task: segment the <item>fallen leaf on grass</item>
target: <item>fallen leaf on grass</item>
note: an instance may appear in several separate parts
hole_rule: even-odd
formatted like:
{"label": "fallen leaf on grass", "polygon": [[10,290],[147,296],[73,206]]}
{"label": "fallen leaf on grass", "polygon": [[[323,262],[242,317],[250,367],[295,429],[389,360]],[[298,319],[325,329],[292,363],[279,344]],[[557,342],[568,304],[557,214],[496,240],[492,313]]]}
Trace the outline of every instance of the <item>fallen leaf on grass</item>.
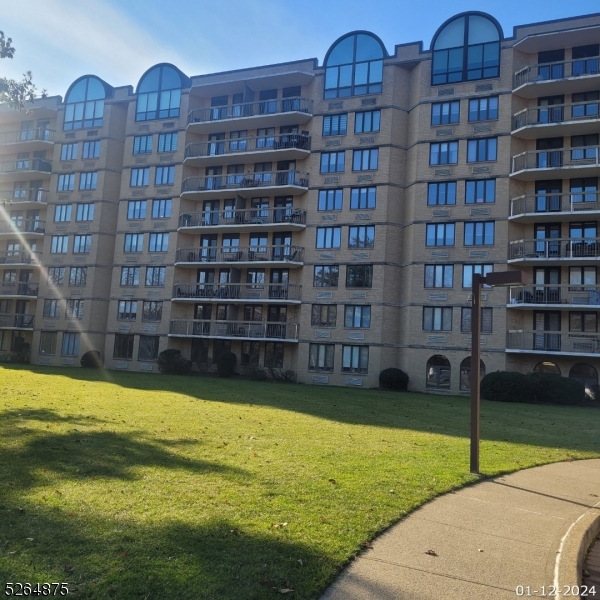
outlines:
{"label": "fallen leaf on grass", "polygon": [[285,527],[289,524],[286,522],[282,522],[284,523],[279,523],[273,524],[273,528],[280,528]]}
{"label": "fallen leaf on grass", "polygon": [[328,480],[330,483],[335,484],[337,483],[335,479],[333,478],[329,478]]}
{"label": "fallen leaf on grass", "polygon": [[26,538],[26,540],[31,542],[32,541],[35,539],[31,537],[27,537],[29,538]]}
{"label": "fallen leaf on grass", "polygon": [[286,594],[294,592],[294,590],[292,589],[286,588],[283,588],[278,590],[278,592],[281,594]]}

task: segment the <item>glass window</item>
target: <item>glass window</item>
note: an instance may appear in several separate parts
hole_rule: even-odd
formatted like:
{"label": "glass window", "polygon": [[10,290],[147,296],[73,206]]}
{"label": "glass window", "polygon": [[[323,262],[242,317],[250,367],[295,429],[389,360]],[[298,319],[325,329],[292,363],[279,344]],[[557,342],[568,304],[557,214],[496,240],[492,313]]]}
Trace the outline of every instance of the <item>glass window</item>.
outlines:
{"label": "glass window", "polygon": [[309,354],[308,371],[317,371],[332,372],[334,368],[334,360],[335,344],[309,344]]}
{"label": "glass window", "polygon": [[499,99],[496,95],[495,97],[479,98],[469,100],[469,122],[483,121],[488,120],[494,120],[498,119],[498,113]]}
{"label": "glass window", "polygon": [[337,311],[337,305],[313,304],[311,314],[311,326],[324,327],[336,327]]}
{"label": "glass window", "polygon": [[378,169],[378,148],[373,149],[359,150],[353,150],[353,171],[372,170]]}
{"label": "glass window", "polygon": [[77,356],[79,352],[79,348],[80,334],[76,333],[64,332],[62,339],[61,355],[66,356]]}
{"label": "glass window", "polygon": [[74,182],[75,174],[60,174],[58,177],[57,191],[73,191],[74,187]]}
{"label": "glass window", "polygon": [[320,173],[344,172],[345,168],[345,152],[341,151],[342,152],[325,152],[321,153]]}
{"label": "glass window", "polygon": [[178,117],[180,113],[181,88],[189,85],[187,78],[171,65],[163,64],[154,67],[145,73],[138,84],[137,93],[136,121],[142,121]]}
{"label": "glass window", "polygon": [[453,288],[453,275],[454,269],[453,265],[425,265],[425,269],[424,288]]}
{"label": "glass window", "polygon": [[[480,328],[481,332],[487,334],[492,333],[493,308],[481,308]],[[471,307],[461,307],[461,333],[471,333],[471,319],[472,311]]]}
{"label": "glass window", "polygon": [[587,333],[596,333],[598,329],[597,318],[597,313],[593,312],[587,312],[571,311],[569,314],[569,331]]}
{"label": "glass window", "polygon": [[175,166],[157,166],[155,173],[155,185],[172,185],[174,182],[175,170]]}
{"label": "glass window", "polygon": [[69,161],[77,159],[78,151],[78,143],[72,143],[68,144],[62,144],[61,149],[61,156],[60,161]]}
{"label": "glass window", "polygon": [[77,203],[76,221],[80,222],[85,221],[93,221],[94,217],[94,203],[82,203],[78,204]]}
{"label": "glass window", "polygon": [[369,328],[371,323],[371,306],[357,305],[346,305],[344,312],[344,328]]}
{"label": "glass window", "polygon": [[460,117],[460,101],[452,101],[448,102],[433,103],[431,106],[431,125],[434,126],[459,123]]}
{"label": "glass window", "polygon": [[342,210],[342,205],[343,189],[329,189],[327,190],[319,190],[318,203],[318,210],[323,211]]}
{"label": "glass window", "polygon": [[142,321],[146,321],[159,322],[162,320],[163,301],[144,301],[143,304]]}
{"label": "glass window", "polygon": [[70,267],[69,284],[71,286],[85,286],[87,281],[87,267]]}
{"label": "glass window", "polygon": [[381,113],[380,109],[369,111],[357,112],[355,115],[355,133],[359,133],[380,132]]}
{"label": "glass window", "polygon": [[38,353],[41,354],[45,354],[54,355],[56,352],[56,345],[57,333],[55,332],[42,331],[40,334],[40,341]]}
{"label": "glass window", "polygon": [[85,173],[80,173],[80,181],[79,190],[95,190],[97,186],[97,172],[89,172]]}
{"label": "glass window", "polygon": [[50,267],[47,269],[48,275],[48,285],[61,286],[64,282],[65,271],[65,267]]}
{"label": "glass window", "polygon": [[130,334],[115,334],[115,337],[113,353],[113,358],[124,359],[132,359],[133,353],[134,335]]}
{"label": "glass window", "polygon": [[168,249],[169,233],[150,233],[149,241],[149,245],[148,252],[166,252]]}
{"label": "glass window", "polygon": [[361,187],[359,188],[352,188],[351,191],[350,210],[357,210],[376,209],[376,195],[377,187]]}
{"label": "glass window", "polygon": [[146,279],[145,283],[146,287],[164,287],[165,283],[166,267],[147,267],[146,272]]}
{"label": "glass window", "polygon": [[98,78],[93,76],[88,76],[79,80],[73,84],[67,93],[65,99],[65,113],[63,129],[66,131],[86,128],[99,127],[103,126],[103,112],[107,86]]}
{"label": "glass window", "polygon": [[133,145],[133,154],[148,154],[152,152],[152,143],[153,135],[144,135],[142,136],[134,136]]}
{"label": "glass window", "polygon": [[85,159],[92,159],[99,158],[100,154],[100,141],[88,141],[83,143],[83,147],[82,158]]}
{"label": "glass window", "polygon": [[375,226],[351,226],[349,229],[349,235],[348,248],[374,248],[375,232]]}
{"label": "glass window", "polygon": [[373,278],[373,265],[348,265],[346,271],[346,288],[372,288]]}
{"label": "glass window", "polygon": [[486,222],[465,222],[464,235],[464,246],[493,245],[494,241],[495,221],[488,221]]}
{"label": "glass window", "polygon": [[339,265],[315,265],[314,268],[313,287],[338,287]]}
{"label": "glass window", "polygon": [[138,360],[147,361],[153,360],[157,359],[158,355],[159,343],[159,336],[153,336],[141,335],[139,341]]}
{"label": "glass window", "polygon": [[466,181],[465,186],[465,204],[484,203],[491,203],[495,202],[496,190],[496,179],[487,179],[485,180]]}
{"label": "glass window", "polygon": [[51,236],[51,245],[50,252],[53,254],[58,254],[67,253],[68,249],[68,236],[64,235],[60,235],[56,236]]}
{"label": "glass window", "polygon": [[90,253],[91,249],[92,237],[91,235],[75,235],[74,238],[73,253]]}
{"label": "glass window", "polygon": [[482,138],[484,139],[468,140],[467,155],[467,162],[474,162],[493,161],[497,160],[497,138]]}
{"label": "glass window", "polygon": [[159,200],[153,200],[152,209],[152,219],[160,219],[171,218],[172,199],[161,199]]}
{"label": "glass window", "polygon": [[488,274],[493,272],[493,264],[464,264],[462,270],[463,274],[462,287],[470,289],[472,288],[472,277],[474,273],[479,274],[484,276]]}
{"label": "glass window", "polygon": [[423,316],[422,327],[424,331],[452,331],[452,307],[423,307]]}
{"label": "glass window", "polygon": [[368,372],[369,354],[369,346],[356,346],[342,345],[342,372],[359,373],[364,374]]}
{"label": "glass window", "polygon": [[178,147],[178,132],[168,133],[159,134],[158,153],[166,152],[175,152]]}
{"label": "glass window", "polygon": [[428,197],[427,204],[430,206],[445,205],[452,205],[456,204],[456,192],[457,186],[456,182],[441,182],[437,183],[428,183]]}
{"label": "glass window", "polygon": [[375,35],[365,32],[349,34],[341,38],[330,48],[324,62],[325,68],[325,98],[348,97],[354,95],[374,94],[382,92],[383,66],[383,59],[387,54],[381,41]]}
{"label": "glass window", "polygon": [[60,318],[60,300],[52,299],[45,299],[43,307],[43,318]]}
{"label": "glass window", "polygon": [[131,168],[130,186],[134,187],[147,186],[149,182],[149,173],[150,169],[148,167],[144,168]]}
{"label": "glass window", "polygon": [[137,301],[123,300],[118,302],[117,315],[117,319],[120,320],[135,321],[137,317]]}
{"label": "glass window", "polygon": [[281,342],[269,342],[265,344],[265,367],[278,368],[283,368],[284,364],[284,344]]}
{"label": "glass window", "polygon": [[140,276],[140,267],[121,267],[121,273],[120,286],[139,286]]}
{"label": "glass window", "polygon": [[59,204],[55,205],[54,218],[54,222],[68,222],[71,220],[71,216],[72,204]]}
{"label": "glass window", "polygon": [[426,229],[426,246],[453,246],[455,238],[455,223],[440,223],[438,224],[427,224]]}
{"label": "glass window", "polygon": [[124,243],[124,253],[138,253],[143,252],[143,246],[144,234],[140,233],[129,233],[125,234]]}
{"label": "glass window", "polygon": [[430,165],[458,164],[458,144],[457,140],[452,142],[432,143],[430,145]]}
{"label": "glass window", "polygon": [[66,304],[66,311],[65,318],[75,318],[79,319],[83,318],[84,300],[82,299],[67,299]]}
{"label": "glass window", "polygon": [[317,227],[316,246],[317,249],[337,248],[341,248],[341,227]]}
{"label": "glass window", "polygon": [[345,135],[347,132],[347,126],[348,116],[346,112],[345,114],[323,116],[323,136],[332,136]]}
{"label": "glass window", "polygon": [[138,220],[145,219],[146,215],[146,200],[128,201],[127,210],[127,220]]}

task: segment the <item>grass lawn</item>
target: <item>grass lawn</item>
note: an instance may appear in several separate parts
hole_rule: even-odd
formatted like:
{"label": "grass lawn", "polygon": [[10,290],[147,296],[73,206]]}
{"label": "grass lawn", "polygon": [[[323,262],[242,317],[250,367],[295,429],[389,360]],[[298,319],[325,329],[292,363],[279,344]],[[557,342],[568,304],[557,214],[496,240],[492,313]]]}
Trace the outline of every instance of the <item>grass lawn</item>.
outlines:
{"label": "grass lawn", "polygon": [[[286,597],[315,600],[338,571],[376,534],[430,498],[475,480],[469,473],[469,398],[387,393],[378,391],[71,369],[0,367],[0,582],[69,582],[72,598],[245,600],[281,597],[281,590],[292,589]],[[489,475],[560,460],[599,456],[600,410],[596,409],[482,403],[482,471]]]}

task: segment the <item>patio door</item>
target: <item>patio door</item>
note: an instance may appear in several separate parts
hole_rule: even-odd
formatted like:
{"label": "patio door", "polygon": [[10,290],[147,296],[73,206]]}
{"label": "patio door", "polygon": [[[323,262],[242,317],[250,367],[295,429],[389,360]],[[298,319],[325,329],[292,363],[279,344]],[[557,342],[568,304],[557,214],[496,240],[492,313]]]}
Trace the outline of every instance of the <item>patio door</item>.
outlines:
{"label": "patio door", "polygon": [[553,224],[535,225],[535,239],[540,241],[536,241],[536,253],[538,257],[547,258],[560,257],[560,243],[559,239],[561,234],[561,224]]}
{"label": "patio door", "polygon": [[538,303],[551,304],[560,303],[560,286],[561,270],[557,267],[550,267],[548,268],[536,268],[534,271],[535,286],[534,295],[535,293],[534,302]]}
{"label": "patio door", "polygon": [[539,108],[538,113],[538,124],[544,124],[562,122],[564,119],[564,96],[560,95],[561,96],[554,96],[539,98],[538,103]]}
{"label": "patio door", "polygon": [[547,181],[538,181],[535,186],[536,204],[535,208],[536,212],[553,212],[562,210],[561,209],[562,180],[551,180]]}
{"label": "patio door", "polygon": [[551,351],[560,351],[561,347],[561,337],[560,333],[561,327],[561,313],[557,311],[536,311],[534,314],[534,333],[533,348],[538,350]]}

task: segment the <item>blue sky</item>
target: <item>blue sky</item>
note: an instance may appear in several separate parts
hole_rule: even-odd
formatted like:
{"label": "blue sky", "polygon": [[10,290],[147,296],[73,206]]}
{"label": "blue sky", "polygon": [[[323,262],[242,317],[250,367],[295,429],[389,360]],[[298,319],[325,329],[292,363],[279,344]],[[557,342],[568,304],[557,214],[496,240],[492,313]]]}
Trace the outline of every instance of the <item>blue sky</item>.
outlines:
{"label": "blue sky", "polygon": [[[187,1],[177,0],[82,0],[28,0],[24,3],[5,0],[0,13],[0,29],[12,38],[17,51],[14,59],[0,61],[0,76],[19,77],[25,70],[31,70],[39,89],[46,88],[50,94],[64,95],[69,85],[79,76],[90,73],[100,76],[113,86],[135,85],[144,71],[157,62],[172,62],[189,75],[199,74],[309,58],[318,58],[320,65],[328,48],[340,35],[355,29],[366,29],[380,36],[391,53],[395,45],[422,40],[427,48],[436,29],[449,17],[459,12],[482,9],[482,2],[469,0],[428,0],[424,2],[400,0],[204,0]],[[486,10],[500,21],[506,36],[511,36],[514,25],[600,12],[599,0],[503,0],[497,3],[486,3]]]}

